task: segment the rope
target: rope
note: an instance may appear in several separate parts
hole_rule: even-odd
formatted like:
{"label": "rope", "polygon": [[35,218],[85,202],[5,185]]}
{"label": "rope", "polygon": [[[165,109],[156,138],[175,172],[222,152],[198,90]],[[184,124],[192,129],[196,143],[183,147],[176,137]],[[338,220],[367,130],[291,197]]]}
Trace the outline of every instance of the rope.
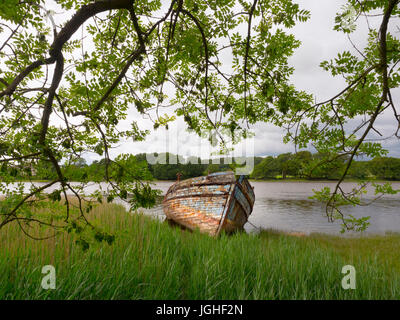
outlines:
{"label": "rope", "polygon": [[248,220],[247,223],[248,223],[256,229],[259,229],[261,232],[262,228],[260,227],[258,227],[256,226]]}

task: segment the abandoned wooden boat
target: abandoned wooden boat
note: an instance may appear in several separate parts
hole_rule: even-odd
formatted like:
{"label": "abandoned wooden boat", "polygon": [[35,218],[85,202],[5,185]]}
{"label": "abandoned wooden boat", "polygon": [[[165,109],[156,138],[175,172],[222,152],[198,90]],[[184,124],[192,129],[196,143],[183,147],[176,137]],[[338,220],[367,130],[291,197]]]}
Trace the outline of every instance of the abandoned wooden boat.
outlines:
{"label": "abandoned wooden boat", "polygon": [[243,174],[237,180],[233,172],[219,172],[203,176],[175,182],[168,190],[163,201],[163,207],[166,217],[177,224],[191,230],[199,229],[200,232],[207,233],[214,236],[220,234],[222,230],[228,233],[233,232],[243,227],[252,211],[255,199],[253,188]]}

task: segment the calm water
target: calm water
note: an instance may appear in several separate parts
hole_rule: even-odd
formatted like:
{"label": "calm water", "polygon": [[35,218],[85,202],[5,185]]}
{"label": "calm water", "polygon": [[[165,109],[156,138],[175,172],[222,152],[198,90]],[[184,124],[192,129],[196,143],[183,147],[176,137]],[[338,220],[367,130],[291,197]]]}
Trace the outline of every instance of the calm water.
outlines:
{"label": "calm water", "polygon": [[[253,224],[265,228],[273,228],[281,230],[305,232],[340,233],[340,222],[331,223],[327,221],[324,204],[307,198],[314,194],[312,189],[319,190],[325,186],[330,186],[332,191],[336,183],[332,182],[253,182],[256,198],[255,206],[249,220]],[[370,225],[366,231],[370,233],[384,233],[388,231],[400,232],[400,194],[396,194],[380,199],[368,206],[347,207],[345,212],[354,215],[355,217],[370,216]],[[356,183],[347,182],[342,185],[344,190],[349,191],[356,186]],[[373,188],[370,188],[369,193],[362,198],[372,200],[374,197]],[[393,183],[393,188],[400,189],[400,183]],[[250,225],[246,225],[247,230],[254,228]]]}
{"label": "calm water", "polygon": [[[253,211],[245,228],[249,232],[258,230],[254,226],[263,228],[310,233],[314,232],[339,234],[341,229],[340,222],[328,222],[325,212],[325,206],[317,201],[308,198],[313,195],[313,189],[319,190],[327,185],[333,189],[335,182],[273,182],[250,182],[254,187],[256,199],[254,206]],[[388,195],[368,206],[359,207],[350,207],[346,208],[346,212],[357,217],[370,216],[370,225],[367,230],[368,233],[384,233],[389,231],[400,232],[400,194],[395,195]],[[171,184],[170,182],[158,182],[154,185],[165,193]],[[159,206],[147,212],[151,214],[163,216],[162,208]],[[342,185],[344,190],[349,191],[356,186],[356,183],[346,182]],[[366,200],[373,199],[373,188],[370,188],[368,193],[362,198]],[[392,184],[395,189],[400,189],[400,183],[396,182]]]}
{"label": "calm water", "polygon": [[[331,190],[335,186],[335,182],[250,182],[254,187],[256,199],[254,206],[253,211],[245,228],[249,232],[258,230],[254,226],[269,229],[275,229],[287,231],[292,231],[308,233],[314,232],[325,233],[340,233],[340,222],[330,223],[324,215],[325,211],[324,205],[314,200],[307,199],[313,194],[313,189],[318,190],[325,186],[330,186]],[[400,232],[400,194],[385,197],[368,206],[360,207],[349,207],[345,211],[357,217],[366,216],[371,216],[370,220],[371,224],[367,230],[368,233],[384,233],[389,231]],[[150,210],[145,210],[146,214],[155,215],[161,219],[165,218],[160,205]],[[160,181],[155,183],[153,187],[162,190],[164,194],[173,182]],[[107,184],[92,184],[87,187],[87,191],[90,192],[100,188],[105,191],[107,188]],[[352,189],[357,184],[349,182],[345,182],[342,187],[348,191]],[[372,188],[364,198],[366,200],[373,198]],[[393,188],[400,189],[400,183],[393,183]],[[43,183],[35,183],[35,185],[40,185]],[[27,184],[26,191],[29,187]]]}

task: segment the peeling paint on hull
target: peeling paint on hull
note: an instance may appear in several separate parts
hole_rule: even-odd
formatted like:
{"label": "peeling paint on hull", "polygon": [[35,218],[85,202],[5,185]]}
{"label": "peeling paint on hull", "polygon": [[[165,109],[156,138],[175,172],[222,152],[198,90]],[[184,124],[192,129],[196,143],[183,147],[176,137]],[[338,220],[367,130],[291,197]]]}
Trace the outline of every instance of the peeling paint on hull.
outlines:
{"label": "peeling paint on hull", "polygon": [[228,233],[233,232],[243,227],[252,211],[255,199],[254,192],[245,176],[240,176],[237,180],[233,172],[219,172],[206,176],[193,178],[177,182],[170,187],[163,200],[163,206],[164,212],[167,218],[182,226],[191,230],[199,229],[199,231],[213,236],[217,235],[223,230]]}

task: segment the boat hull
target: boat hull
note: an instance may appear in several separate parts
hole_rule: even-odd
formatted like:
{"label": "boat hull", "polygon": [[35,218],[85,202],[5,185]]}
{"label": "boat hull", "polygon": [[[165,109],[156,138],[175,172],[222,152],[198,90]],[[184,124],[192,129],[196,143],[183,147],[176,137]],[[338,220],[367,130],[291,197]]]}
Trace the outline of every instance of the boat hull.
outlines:
{"label": "boat hull", "polygon": [[163,201],[163,208],[167,218],[180,225],[191,230],[195,230],[212,235],[217,235],[223,231],[230,233],[242,228],[251,213],[255,199],[253,189],[245,177],[241,175],[237,180],[232,172],[222,172],[208,175],[209,176],[198,177],[177,182],[170,187]]}

